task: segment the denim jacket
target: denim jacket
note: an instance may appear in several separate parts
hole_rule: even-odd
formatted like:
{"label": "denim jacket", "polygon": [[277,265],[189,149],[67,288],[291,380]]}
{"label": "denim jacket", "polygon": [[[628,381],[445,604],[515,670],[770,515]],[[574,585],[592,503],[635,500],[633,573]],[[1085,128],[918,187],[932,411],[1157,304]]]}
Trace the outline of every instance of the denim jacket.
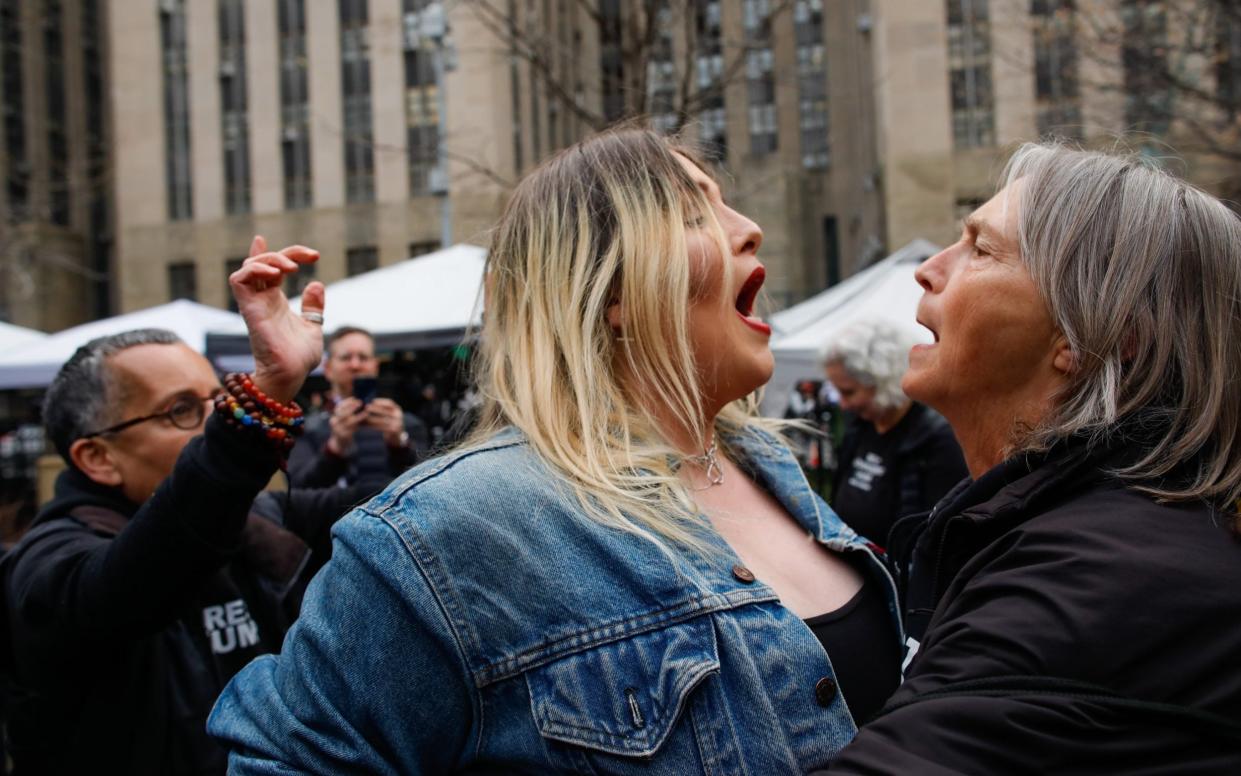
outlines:
{"label": "denim jacket", "polygon": [[[836,689],[829,659],[808,627],[747,571],[724,540],[710,531],[713,552],[663,551],[648,540],[590,521],[517,432],[509,430],[484,445],[425,462],[337,524],[333,559],[308,589],[302,614],[278,656],[259,657],[230,682],[211,715],[208,730],[232,750],[230,773],[440,773],[773,774],[797,774],[826,764],[857,732],[845,699]],[[895,587],[873,551],[811,491],[792,453],[770,436],[755,431],[729,441],[740,462],[809,533],[835,552],[862,552],[885,590],[899,631]]]}

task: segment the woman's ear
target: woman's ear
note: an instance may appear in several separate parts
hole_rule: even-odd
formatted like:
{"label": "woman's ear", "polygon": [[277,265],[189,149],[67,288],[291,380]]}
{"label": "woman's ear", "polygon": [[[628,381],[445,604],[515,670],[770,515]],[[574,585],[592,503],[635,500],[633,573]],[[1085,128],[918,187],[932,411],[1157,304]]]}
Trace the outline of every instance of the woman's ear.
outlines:
{"label": "woman's ear", "polygon": [[1064,376],[1070,375],[1076,371],[1078,367],[1077,357],[1063,333],[1056,336],[1052,366]]}
{"label": "woman's ear", "polygon": [[107,444],[97,438],[75,440],[70,446],[69,455],[73,465],[93,481],[106,486],[117,487],[123,484],[123,477],[115,462],[113,453]]}
{"label": "woman's ear", "polygon": [[621,308],[621,304],[618,299],[607,306],[606,311],[606,317],[608,325],[618,336],[623,333],[624,325],[624,317]]}

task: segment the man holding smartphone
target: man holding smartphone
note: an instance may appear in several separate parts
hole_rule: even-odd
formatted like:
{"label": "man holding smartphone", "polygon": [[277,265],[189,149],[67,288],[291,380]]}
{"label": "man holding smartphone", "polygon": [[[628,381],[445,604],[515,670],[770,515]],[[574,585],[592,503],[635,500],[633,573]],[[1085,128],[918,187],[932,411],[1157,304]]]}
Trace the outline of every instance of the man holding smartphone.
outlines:
{"label": "man holding smartphone", "polygon": [[381,478],[391,479],[415,463],[428,447],[426,428],[417,417],[404,411],[394,400],[376,396],[378,367],[373,336],[364,329],[345,325],[327,337],[323,370],[333,392],[321,413],[308,418],[305,432],[291,453],[288,466],[289,482],[295,487],[322,487],[334,484],[349,485]]}

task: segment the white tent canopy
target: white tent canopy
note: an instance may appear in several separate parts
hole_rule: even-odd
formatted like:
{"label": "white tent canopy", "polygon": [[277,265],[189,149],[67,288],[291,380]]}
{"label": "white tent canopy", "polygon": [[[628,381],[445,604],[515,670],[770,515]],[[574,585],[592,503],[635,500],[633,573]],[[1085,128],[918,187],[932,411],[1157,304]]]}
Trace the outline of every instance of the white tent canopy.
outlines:
{"label": "white tent canopy", "polygon": [[928,257],[939,251],[938,246],[919,238],[884,259],[811,298],[772,316],[770,320],[773,330],[772,346],[776,364],[772,380],[768,383],[763,404],[763,411],[769,415],[782,415],[794,385],[802,379],[823,379],[822,360],[832,337],[855,321],[881,319],[906,328],[920,340],[930,342],[931,334],[916,324],[916,310],[923,291],[914,278],[914,269]]}
{"label": "white tent canopy", "polygon": [[5,351],[24,344],[46,338],[48,335],[40,331],[3,322],[0,322],[0,352]]}
{"label": "white tent canopy", "polygon": [[[327,285],[324,330],[329,333],[343,325],[359,326],[373,333],[380,350],[411,349],[449,345],[460,342],[466,329],[478,322],[481,309],[481,291],[486,251],[481,247],[459,244],[448,248],[338,281]],[[217,365],[230,370],[244,367],[244,360],[235,357],[250,354],[243,323],[230,328],[214,328],[209,339],[208,351]],[[301,300],[299,296],[290,302],[299,311]]]}
{"label": "white tent canopy", "polygon": [[141,328],[159,328],[171,330],[196,351],[205,352],[207,331],[228,327],[244,326],[239,315],[186,300],[178,300],[166,304],[81,325],[0,352],[0,389],[42,387],[49,384],[65,361],[82,345],[95,338]]}

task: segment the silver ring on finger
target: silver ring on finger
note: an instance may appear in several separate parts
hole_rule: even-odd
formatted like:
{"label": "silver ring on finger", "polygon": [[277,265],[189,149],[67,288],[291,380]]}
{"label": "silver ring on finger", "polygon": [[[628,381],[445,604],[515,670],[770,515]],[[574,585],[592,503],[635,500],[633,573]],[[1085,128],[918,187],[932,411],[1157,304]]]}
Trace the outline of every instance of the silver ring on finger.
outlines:
{"label": "silver ring on finger", "polygon": [[324,317],[322,313],[314,311],[301,311],[301,317],[310,322],[315,324],[322,325],[324,322]]}

